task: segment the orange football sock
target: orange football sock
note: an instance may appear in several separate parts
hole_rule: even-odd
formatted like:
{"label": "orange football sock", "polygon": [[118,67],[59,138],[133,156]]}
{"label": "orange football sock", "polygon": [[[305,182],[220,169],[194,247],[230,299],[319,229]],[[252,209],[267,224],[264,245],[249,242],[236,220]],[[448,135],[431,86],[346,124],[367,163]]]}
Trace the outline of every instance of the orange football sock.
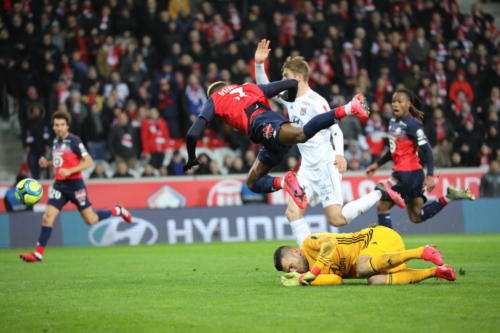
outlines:
{"label": "orange football sock", "polygon": [[395,267],[411,259],[416,259],[421,258],[422,252],[423,254],[424,247],[414,249],[401,251],[399,252],[387,253],[380,255],[372,257],[368,262],[370,269],[375,273],[381,272],[387,269]]}
{"label": "orange football sock", "polygon": [[386,274],[386,285],[401,284],[407,284],[416,283],[428,278],[435,276],[437,268],[433,267],[428,269],[405,269],[394,273],[390,273]]}

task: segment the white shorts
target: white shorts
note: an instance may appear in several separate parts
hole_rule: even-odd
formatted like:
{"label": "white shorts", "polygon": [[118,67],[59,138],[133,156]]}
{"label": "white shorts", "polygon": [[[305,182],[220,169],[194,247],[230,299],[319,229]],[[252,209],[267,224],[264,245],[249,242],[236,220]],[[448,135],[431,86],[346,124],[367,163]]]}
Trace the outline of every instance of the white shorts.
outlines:
{"label": "white shorts", "polygon": [[301,166],[297,174],[299,184],[305,187],[305,190],[310,206],[314,206],[320,202],[324,208],[331,205],[343,205],[343,200],[341,184],[341,180],[342,176],[332,162],[330,163],[323,163],[313,167],[307,167]]}

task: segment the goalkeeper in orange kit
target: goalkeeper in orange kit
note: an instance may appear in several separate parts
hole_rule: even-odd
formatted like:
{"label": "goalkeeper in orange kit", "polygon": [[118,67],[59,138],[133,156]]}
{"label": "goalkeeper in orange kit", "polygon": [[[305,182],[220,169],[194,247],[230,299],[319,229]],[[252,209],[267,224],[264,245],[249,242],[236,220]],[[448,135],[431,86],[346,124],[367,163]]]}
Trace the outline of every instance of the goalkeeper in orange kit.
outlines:
{"label": "goalkeeper in orange kit", "polygon": [[[316,285],[326,285],[343,284],[343,278],[367,278],[369,284],[403,284],[416,283],[431,277],[442,278],[453,282],[456,278],[454,270],[449,265],[443,265],[443,260],[439,251],[432,245],[406,250],[401,236],[392,229],[382,226],[376,226],[367,228],[355,233],[340,234],[328,233],[322,233],[312,234],[305,239],[300,249],[287,246],[281,246],[274,252],[274,261],[276,269],[288,273],[281,277],[281,283],[285,286]],[[406,262],[411,259],[422,259],[433,263],[439,266],[426,269],[407,269]]]}

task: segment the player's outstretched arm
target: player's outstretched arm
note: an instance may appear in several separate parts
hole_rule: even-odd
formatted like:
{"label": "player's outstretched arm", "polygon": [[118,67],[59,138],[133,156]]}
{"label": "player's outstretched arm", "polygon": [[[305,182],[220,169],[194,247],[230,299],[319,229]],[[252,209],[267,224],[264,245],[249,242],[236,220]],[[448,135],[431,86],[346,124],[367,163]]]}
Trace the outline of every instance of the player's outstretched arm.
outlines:
{"label": "player's outstretched arm", "polygon": [[52,161],[48,161],[43,155],[39,160],[39,166],[43,168],[51,167],[53,164],[53,162]]}
{"label": "player's outstretched arm", "polygon": [[257,84],[267,84],[270,82],[266,74],[265,69],[264,63],[267,59],[270,51],[269,45],[269,41],[263,38],[258,44],[255,53],[254,57],[255,63],[255,75]]}
{"label": "player's outstretched arm", "polygon": [[198,140],[202,135],[208,123],[204,118],[199,117],[193,124],[188,131],[186,140],[186,144],[188,153],[188,160],[184,168],[185,171],[189,170],[193,167],[199,164],[196,154],[196,145]]}
{"label": "player's outstretched arm", "polygon": [[282,99],[288,102],[293,102],[296,97],[298,89],[298,81],[294,79],[287,79],[273,82],[263,85],[258,85],[259,87],[267,98],[271,98],[283,92],[284,92]]}

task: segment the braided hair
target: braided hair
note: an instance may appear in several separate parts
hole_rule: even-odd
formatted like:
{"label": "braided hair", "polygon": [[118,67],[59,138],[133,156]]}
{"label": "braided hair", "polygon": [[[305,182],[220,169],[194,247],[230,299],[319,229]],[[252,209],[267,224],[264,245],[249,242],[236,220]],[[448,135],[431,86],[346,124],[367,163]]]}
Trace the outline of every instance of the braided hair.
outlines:
{"label": "braided hair", "polygon": [[409,90],[405,88],[400,88],[395,91],[395,93],[400,93],[405,94],[410,102],[410,112],[413,116],[421,121],[423,121],[424,117],[424,112],[415,107],[415,102],[417,102],[421,105],[421,102],[415,94]]}

